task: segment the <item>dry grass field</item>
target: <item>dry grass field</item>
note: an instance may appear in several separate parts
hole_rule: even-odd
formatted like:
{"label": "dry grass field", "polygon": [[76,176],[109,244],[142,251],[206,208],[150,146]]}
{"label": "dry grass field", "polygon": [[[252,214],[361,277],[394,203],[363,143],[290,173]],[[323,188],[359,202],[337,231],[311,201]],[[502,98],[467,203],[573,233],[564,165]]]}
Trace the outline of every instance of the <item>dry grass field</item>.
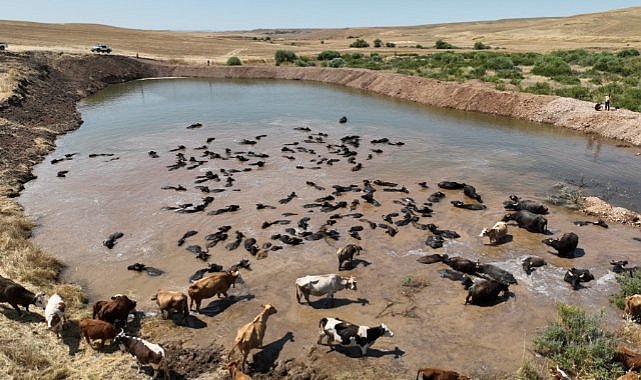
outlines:
{"label": "dry grass field", "polygon": [[[105,43],[111,46],[114,54],[118,54],[158,59],[174,60],[183,63],[206,64],[207,60],[217,64],[225,63],[230,56],[237,56],[245,64],[273,64],[275,51],[281,49],[291,50],[300,56],[313,56],[325,50],[371,52],[387,55],[414,53],[425,54],[440,38],[460,48],[472,48],[477,40],[498,50],[546,52],[558,49],[618,50],[628,47],[641,48],[641,6],[607,12],[558,18],[509,19],[505,20],[398,27],[347,28],[337,29],[299,29],[261,30],[230,32],[183,32],[136,30],[89,24],[47,24],[24,22],[0,21],[0,40],[8,42],[10,51],[37,50],[47,50],[71,52],[89,52],[90,47],[97,43]],[[396,44],[394,48],[389,47],[358,49],[348,47],[356,37],[370,42],[376,39]],[[417,44],[425,48],[416,48]]]}

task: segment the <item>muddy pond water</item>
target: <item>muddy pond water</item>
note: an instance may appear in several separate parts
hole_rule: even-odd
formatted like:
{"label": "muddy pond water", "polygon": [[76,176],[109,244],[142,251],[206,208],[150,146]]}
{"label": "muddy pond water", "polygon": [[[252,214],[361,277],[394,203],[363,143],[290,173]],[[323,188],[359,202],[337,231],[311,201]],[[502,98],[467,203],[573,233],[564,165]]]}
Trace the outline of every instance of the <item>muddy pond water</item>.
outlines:
{"label": "muddy pond water", "polygon": [[[556,183],[583,185],[585,193],[598,195],[616,205],[641,211],[641,160],[633,152],[608,141],[549,126],[416,105],[344,88],[296,81],[204,80],[176,79],[139,80],[111,87],[79,103],[84,123],[80,129],[58,139],[56,150],[34,169],[37,179],[28,183],[19,200],[37,224],[32,241],[66,263],[65,280],[84,285],[92,302],[120,292],[138,300],[139,309],[153,314],[157,308],[150,298],[158,288],[186,291],[189,276],[207,264],[185,248],[192,245],[207,246],[206,236],[227,225],[229,238],[209,248],[209,262],[228,266],[249,258],[252,270],[241,270],[244,282],[231,289],[232,301],[205,300],[205,313],[194,313],[189,326],[173,327],[170,322],[158,322],[170,332],[167,336],[198,345],[218,344],[230,348],[237,328],[255,317],[262,303],[272,303],[279,312],[269,319],[265,340],[268,349],[255,351],[258,370],[278,359],[313,357],[334,375],[379,373],[384,378],[412,378],[418,367],[441,366],[476,375],[515,371],[531,350],[531,339],[555,318],[555,302],[575,303],[592,311],[605,310],[608,324],[615,326],[621,314],[608,303],[608,296],[618,289],[608,261],[622,258],[639,265],[639,231],[625,226],[576,226],[573,221],[594,219],[551,204],[548,229],[553,236],[574,230],[579,236],[580,258],[558,258],[541,241],[545,236],[510,226],[511,242],[492,247],[476,235],[506,214],[501,204],[510,194],[541,201],[556,192]],[[466,305],[463,285],[438,276],[445,264],[419,264],[417,257],[436,252],[497,265],[512,272],[519,283],[510,287],[513,296],[491,308]],[[349,242],[365,248],[355,269],[341,272],[358,278],[358,290],[337,292],[335,306],[329,310],[313,297],[312,305],[297,305],[293,280],[306,274],[337,273],[336,250]],[[370,326],[385,322],[396,336],[378,340],[367,358],[360,359],[316,345],[318,320],[327,315]],[[400,210],[407,196],[422,206],[429,195],[440,190],[446,198],[430,206],[433,215],[417,222],[457,231],[462,237],[445,241],[443,248],[433,249],[424,244],[430,233],[408,224],[392,236],[380,227],[372,229],[367,221],[384,224],[383,216]],[[316,231],[330,219],[341,239],[323,239],[292,246],[271,238],[291,227],[302,233],[298,221],[308,216],[309,231]],[[364,180],[394,182],[397,186],[373,185],[378,206],[365,202],[362,191],[344,191],[329,203],[346,202],[348,207],[327,211],[310,205],[335,192],[333,185],[364,187]],[[477,211],[454,208],[450,200],[472,201],[459,190],[442,190],[436,184],[447,179],[474,185],[488,209]],[[267,242],[284,247],[259,260],[242,247],[227,250],[237,231],[256,239],[258,248]],[[575,292],[563,280],[564,271],[572,267],[589,268],[597,279]],[[528,255],[542,256],[549,264],[526,276],[519,262]],[[137,262],[165,271],[157,278],[126,269]],[[358,136],[358,144],[348,146],[355,154],[351,163],[339,147],[348,136]],[[190,211],[208,196],[214,199],[200,212],[176,212],[175,207]],[[111,250],[102,244],[114,232],[124,233]],[[180,247],[176,242],[189,230],[198,231]],[[358,225],[360,240],[348,233]],[[284,221],[264,228],[263,222]],[[231,206],[239,206],[236,211],[222,212]],[[195,186],[208,186],[209,194]],[[257,204],[272,206],[257,210]]]}

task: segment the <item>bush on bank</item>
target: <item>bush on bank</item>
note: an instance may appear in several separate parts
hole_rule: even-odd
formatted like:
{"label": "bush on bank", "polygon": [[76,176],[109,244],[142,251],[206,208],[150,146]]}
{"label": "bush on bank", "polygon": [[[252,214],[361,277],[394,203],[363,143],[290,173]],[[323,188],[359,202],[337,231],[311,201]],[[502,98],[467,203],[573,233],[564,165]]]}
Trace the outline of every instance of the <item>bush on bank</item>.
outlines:
{"label": "bush on bank", "polygon": [[[641,58],[641,54],[637,49],[629,48],[614,52],[590,52],[583,49],[561,50],[543,54],[531,52],[505,52],[489,51],[487,45],[475,44],[473,51],[451,51],[457,48],[439,39],[436,48],[449,50],[424,54],[397,54],[386,56],[374,53],[369,55],[361,53],[344,54],[334,51],[325,51],[316,56],[323,66],[338,67],[363,68],[375,70],[387,70],[407,75],[414,75],[449,81],[463,81],[475,79],[496,84],[497,89],[504,89],[509,85],[521,91],[538,94],[555,95],[574,98],[586,101],[603,102],[605,95],[610,94],[613,107],[641,112]],[[364,40],[360,39],[353,43],[354,47],[364,47]],[[277,65],[287,60],[282,54],[276,57]]]}

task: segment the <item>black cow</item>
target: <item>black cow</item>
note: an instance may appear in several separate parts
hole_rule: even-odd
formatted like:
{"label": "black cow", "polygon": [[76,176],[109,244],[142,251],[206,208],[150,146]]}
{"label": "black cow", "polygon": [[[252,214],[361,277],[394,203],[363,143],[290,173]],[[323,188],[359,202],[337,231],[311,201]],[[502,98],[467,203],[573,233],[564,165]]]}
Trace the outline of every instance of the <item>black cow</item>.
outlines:
{"label": "black cow", "polygon": [[479,202],[479,203],[483,203],[482,200],[481,196],[477,193],[475,187],[471,185],[464,184],[463,191],[465,195]]}
{"label": "black cow", "polygon": [[152,379],[156,378],[158,374],[158,369],[162,366],[165,380],[169,378],[169,373],[164,349],[160,346],[149,342],[140,338],[125,335],[122,331],[116,337],[114,342],[118,344],[121,350],[129,353],[136,358],[136,360],[138,367],[138,373],[140,373],[142,365],[150,365],[154,371]]}
{"label": "black cow", "polygon": [[635,273],[639,271],[641,269],[637,266],[631,267],[627,267],[628,263],[628,261],[624,260],[622,261],[611,261],[610,264],[613,265],[612,271],[618,274],[627,274],[631,276]]}
{"label": "black cow", "polygon": [[547,219],[544,217],[526,210],[520,210],[513,213],[507,214],[501,219],[505,222],[512,220],[516,221],[517,225],[521,228],[525,228],[527,230],[531,232],[540,233],[547,233]]}
{"label": "black cow", "polygon": [[[355,244],[348,244],[337,251],[337,256],[339,264],[338,266],[338,270],[348,269],[352,269],[354,255],[359,255],[363,248]],[[347,263],[349,265],[344,265]]]}
{"label": "black cow", "polygon": [[19,315],[23,315],[18,306],[23,306],[28,313],[29,311],[29,306],[33,304],[37,307],[42,308],[46,306],[44,298],[44,293],[41,292],[36,294],[26,289],[21,285],[7,278],[0,276],[0,302],[7,302],[16,310]]}
{"label": "black cow", "polygon": [[503,203],[505,210],[512,210],[516,211],[521,210],[526,210],[536,214],[548,214],[548,208],[542,204],[536,201],[530,200],[523,200],[515,195],[510,195],[508,201],[504,201]]}
{"label": "black cow", "polygon": [[482,279],[475,282],[468,290],[468,294],[465,301],[465,304],[484,305],[494,304],[498,300],[499,293],[503,292],[503,296],[506,296],[508,291],[508,284],[498,282],[493,280]]}
{"label": "black cow", "polygon": [[511,273],[496,266],[491,264],[478,264],[476,270],[480,274],[485,274],[489,279],[494,280],[501,283],[508,284],[517,284],[517,280],[515,278]]}
{"label": "black cow", "polygon": [[443,262],[450,266],[454,270],[468,274],[475,274],[477,269],[477,263],[465,258],[461,257],[447,257],[443,259]]}
{"label": "black cow", "polygon": [[384,336],[393,337],[394,333],[383,323],[379,326],[375,327],[361,326],[353,324],[337,318],[322,318],[319,322],[319,326],[321,330],[317,344],[321,344],[323,337],[327,337],[328,345],[335,341],[344,346],[358,346],[361,350],[362,357],[366,355],[368,349],[379,337]]}
{"label": "black cow", "polygon": [[560,257],[569,257],[576,250],[578,243],[579,238],[574,232],[570,232],[562,235],[562,237],[558,239],[549,238],[542,240],[543,243],[555,249]]}
{"label": "black cow", "polygon": [[564,277],[564,281],[565,281],[571,284],[574,290],[578,290],[581,282],[588,282],[594,280],[594,276],[590,272],[589,270],[585,269],[576,269],[574,267],[567,271]]}
{"label": "black cow", "polygon": [[539,267],[543,266],[547,264],[544,259],[535,256],[531,256],[526,258],[522,261],[522,266],[527,275],[531,274],[535,267]]}

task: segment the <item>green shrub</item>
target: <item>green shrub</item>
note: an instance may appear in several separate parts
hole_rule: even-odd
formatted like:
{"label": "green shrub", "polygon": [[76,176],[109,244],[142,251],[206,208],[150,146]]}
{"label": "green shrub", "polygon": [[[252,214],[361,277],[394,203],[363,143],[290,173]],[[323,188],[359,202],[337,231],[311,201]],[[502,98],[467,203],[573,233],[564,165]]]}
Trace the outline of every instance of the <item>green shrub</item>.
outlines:
{"label": "green shrub", "polygon": [[331,67],[336,68],[345,66],[346,64],[345,60],[342,58],[335,58],[330,61],[329,60],[328,66]]}
{"label": "green shrub", "polygon": [[619,292],[611,296],[610,301],[620,309],[623,310],[625,303],[625,297],[636,294],[641,294],[641,272],[636,271],[631,274],[633,275],[624,274],[626,275],[616,275],[616,280],[620,287]]}
{"label": "green shrub", "polygon": [[275,53],[275,57],[276,63],[277,65],[284,62],[294,62],[297,58],[296,54],[292,51],[288,50],[277,50]]}
{"label": "green shrub", "polygon": [[614,73],[622,73],[624,70],[624,65],[622,59],[610,53],[603,52],[599,54],[594,63],[593,69],[605,72]]}
{"label": "green shrub", "polygon": [[340,58],[341,54],[337,51],[330,50],[326,50],[318,54],[317,59],[320,60],[331,60],[335,58]]}
{"label": "green shrub", "polygon": [[491,46],[483,44],[481,41],[476,41],[474,45],[474,49],[477,50],[491,49]]}
{"label": "green shrub", "polygon": [[550,78],[561,84],[568,85],[578,85],[582,82],[580,80],[577,76],[569,75],[558,75]]}
{"label": "green shrub", "polygon": [[555,90],[555,94],[559,96],[573,98],[588,101],[592,100],[592,95],[589,89],[585,87],[579,86],[573,86],[565,88]]}
{"label": "green shrub", "polygon": [[373,41],[375,49],[376,48],[380,48],[382,45],[382,41],[378,38]]}
{"label": "green shrub", "polygon": [[612,359],[615,351],[616,341],[614,334],[603,329],[600,324],[604,317],[603,312],[598,315],[588,313],[584,310],[576,306],[560,303],[557,307],[558,320],[547,327],[541,336],[535,338],[533,342],[535,351],[555,362],[560,367],[574,373],[577,378],[590,378],[607,380],[616,378],[624,372],[619,363],[614,363]]}
{"label": "green shrub", "polygon": [[550,54],[561,59],[565,62],[569,64],[576,64],[580,65],[586,62],[586,58],[591,54],[586,51],[582,49],[574,49],[576,50],[571,50],[555,51]]}
{"label": "green shrub", "polygon": [[242,65],[241,61],[238,57],[232,56],[233,57],[229,57],[226,62],[226,65],[231,66],[237,66]]}
{"label": "green shrub", "polygon": [[441,39],[440,39],[436,41],[435,46],[436,49],[454,49],[457,48],[453,45],[452,45]]}
{"label": "green shrub", "polygon": [[385,45],[386,47],[391,48],[395,47],[396,45],[395,43],[391,42],[386,42]]}
{"label": "green shrub", "polygon": [[538,58],[532,69],[532,73],[536,75],[540,75],[550,77],[565,75],[570,75],[572,71],[568,63],[567,63],[560,58],[555,56],[545,56]]}
{"label": "green shrub", "polygon": [[537,60],[542,56],[540,54],[531,52],[526,53],[513,53],[507,54],[512,60],[515,65],[522,66],[533,66]]}
{"label": "green shrub", "polygon": [[496,70],[496,75],[501,78],[506,79],[519,80],[524,78],[522,73],[518,67],[514,67],[516,68],[505,70]]}
{"label": "green shrub", "polygon": [[316,66],[314,65],[316,64],[312,61],[310,61],[307,59],[301,58],[294,60],[294,65],[300,67]]}
{"label": "green shrub", "polygon": [[358,48],[365,48],[371,46],[363,39],[359,38],[348,46]]}
{"label": "green shrub", "polygon": [[526,92],[537,94],[550,95],[552,92],[550,85],[546,82],[536,82],[535,84],[526,88],[525,89]]}
{"label": "green shrub", "polygon": [[618,94],[613,100],[613,106],[617,108],[624,108],[633,111],[637,112],[641,112],[641,102],[638,100],[641,99],[641,89],[637,88],[628,88],[622,93]]}
{"label": "green shrub", "polygon": [[485,65],[487,69],[496,70],[510,70],[514,68],[514,64],[511,58],[506,56],[497,56],[495,57],[491,57],[486,60]]}
{"label": "green shrub", "polygon": [[638,56],[640,56],[641,54],[639,51],[639,50],[632,48],[628,48],[617,52],[616,55],[617,57],[622,58]]}

